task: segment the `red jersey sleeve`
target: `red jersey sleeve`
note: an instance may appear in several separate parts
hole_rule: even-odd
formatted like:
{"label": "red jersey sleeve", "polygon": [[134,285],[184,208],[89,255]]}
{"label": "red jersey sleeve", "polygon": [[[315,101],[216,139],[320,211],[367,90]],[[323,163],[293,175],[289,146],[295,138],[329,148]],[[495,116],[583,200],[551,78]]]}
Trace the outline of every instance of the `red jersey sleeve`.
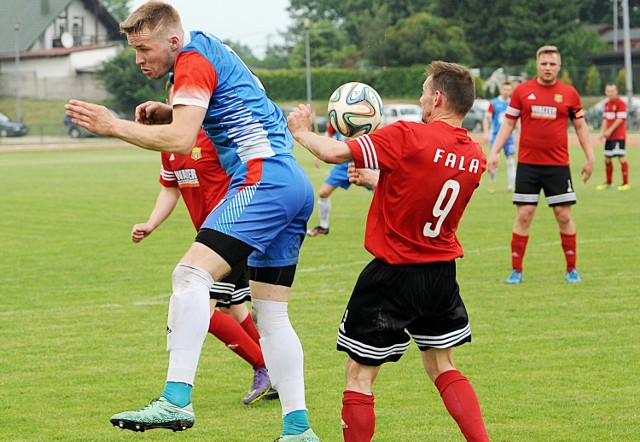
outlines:
{"label": "red jersey sleeve", "polygon": [[170,159],[171,154],[163,152],[161,155],[161,167],[159,181],[164,187],[178,187],[179,185],[177,179],[173,170],[171,166]]}
{"label": "red jersey sleeve", "polygon": [[176,60],[174,68],[175,72],[174,77],[174,92],[173,105],[188,105],[208,108],[211,97],[217,86],[218,82],[217,74],[211,63],[199,53],[195,51],[186,51],[180,53]]}
{"label": "red jersey sleeve", "polygon": [[[402,154],[402,146],[406,145],[405,140],[409,133],[407,122],[400,121],[381,128],[370,134],[361,136],[346,142],[351,149],[356,168],[366,168],[384,170],[391,170],[395,168],[398,159]],[[420,123],[409,123],[412,124],[422,124]]]}
{"label": "red jersey sleeve", "polygon": [[516,120],[520,117],[521,109],[521,95],[519,92],[523,89],[517,86],[513,93],[506,111],[505,112],[504,116],[509,119]]}
{"label": "red jersey sleeve", "polygon": [[490,101],[489,106],[486,112],[487,117],[488,116],[492,116],[494,111],[493,103],[494,102]]}

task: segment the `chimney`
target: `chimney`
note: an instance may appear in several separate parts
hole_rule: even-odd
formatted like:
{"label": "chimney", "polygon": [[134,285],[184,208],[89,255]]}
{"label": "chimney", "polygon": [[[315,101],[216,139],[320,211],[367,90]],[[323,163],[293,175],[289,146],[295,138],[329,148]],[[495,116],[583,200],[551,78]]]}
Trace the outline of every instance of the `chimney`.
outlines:
{"label": "chimney", "polygon": [[50,10],[50,7],[49,0],[41,0],[41,13],[42,15],[46,15],[49,14]]}

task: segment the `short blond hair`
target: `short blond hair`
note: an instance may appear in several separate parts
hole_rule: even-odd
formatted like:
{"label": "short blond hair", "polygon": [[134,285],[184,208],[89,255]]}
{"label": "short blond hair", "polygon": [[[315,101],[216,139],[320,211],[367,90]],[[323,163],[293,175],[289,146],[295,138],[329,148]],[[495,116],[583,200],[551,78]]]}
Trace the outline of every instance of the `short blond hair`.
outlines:
{"label": "short blond hair", "polygon": [[545,45],[541,47],[536,51],[536,59],[538,59],[539,58],[541,54],[549,53],[553,53],[557,54],[559,59],[561,58],[560,53],[557,47],[553,45]]}
{"label": "short blond hair", "polygon": [[120,25],[120,31],[128,37],[132,34],[136,34],[146,30],[156,37],[163,38],[174,33],[182,35],[183,31],[179,14],[175,8],[161,1],[154,0],[150,0],[131,13]]}

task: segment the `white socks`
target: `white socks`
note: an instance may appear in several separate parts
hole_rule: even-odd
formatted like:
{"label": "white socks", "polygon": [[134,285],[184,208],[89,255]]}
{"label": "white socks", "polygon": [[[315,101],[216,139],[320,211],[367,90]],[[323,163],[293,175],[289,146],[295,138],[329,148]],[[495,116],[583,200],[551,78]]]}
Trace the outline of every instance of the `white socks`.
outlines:
{"label": "white socks", "polygon": [[210,274],[202,269],[179,263],[174,270],[172,275],[173,291],[169,304],[167,328],[167,350],[170,354],[167,381],[176,382],[181,382],[193,385],[200,353],[208,331],[210,317],[209,300],[209,290],[213,285],[214,281]]}
{"label": "white socks", "polygon": [[329,219],[331,208],[331,198],[329,197],[326,198],[318,197],[318,206],[320,223],[320,227],[325,228],[325,229],[329,228]]}
{"label": "white socks", "polygon": [[288,303],[262,300],[253,298],[252,305],[254,315],[261,338],[260,342],[270,379],[274,387],[279,393],[283,416],[293,411],[306,409],[303,360],[304,358],[302,346],[289,320],[287,309]]}

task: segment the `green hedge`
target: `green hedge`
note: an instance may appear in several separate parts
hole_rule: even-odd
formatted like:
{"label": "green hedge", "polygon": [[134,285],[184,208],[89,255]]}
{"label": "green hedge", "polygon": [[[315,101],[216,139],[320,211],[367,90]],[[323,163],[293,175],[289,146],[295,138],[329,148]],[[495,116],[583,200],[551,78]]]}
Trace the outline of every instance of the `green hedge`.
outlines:
{"label": "green hedge", "polygon": [[[311,74],[313,100],[328,99],[334,90],[344,83],[356,81],[366,83],[376,89],[382,98],[386,97],[403,98],[419,98],[425,77],[425,66],[416,66],[407,68],[390,68],[374,71],[364,71],[352,69],[313,68]],[[306,101],[306,69],[288,69],[286,70],[257,70],[256,74],[263,84],[270,98],[275,101]]]}

